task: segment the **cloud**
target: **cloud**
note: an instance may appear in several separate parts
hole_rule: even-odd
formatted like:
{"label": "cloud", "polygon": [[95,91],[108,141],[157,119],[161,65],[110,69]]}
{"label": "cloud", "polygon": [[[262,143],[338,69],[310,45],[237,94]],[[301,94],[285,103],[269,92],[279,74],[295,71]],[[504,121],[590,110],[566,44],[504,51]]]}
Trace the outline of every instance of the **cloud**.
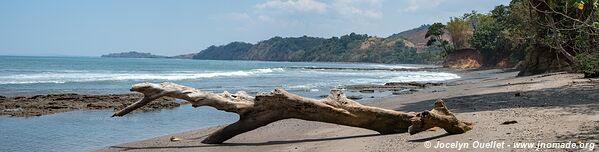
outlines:
{"label": "cloud", "polygon": [[348,17],[363,17],[369,19],[379,19],[383,17],[382,8],[382,0],[335,0],[331,5],[333,9],[337,11],[339,14],[344,15]]}
{"label": "cloud", "polygon": [[355,18],[380,19],[383,15],[382,10],[382,6],[383,0],[332,0],[328,1],[308,0],[269,0],[269,1],[255,5],[255,9],[256,8],[261,11],[284,11],[290,13],[306,13],[313,12],[324,13],[328,13],[328,15],[334,15],[346,17]]}
{"label": "cloud", "polygon": [[413,12],[418,11],[424,7],[422,6],[429,7],[434,7],[438,6],[443,2],[446,0],[430,0],[426,1],[418,0],[408,0],[407,2],[407,6],[401,9],[400,10],[400,11],[407,12]]}
{"label": "cloud", "polygon": [[271,0],[264,3],[258,4],[255,7],[259,9],[275,9],[288,11],[293,12],[317,12],[322,13],[327,11],[328,5],[325,3],[315,0]]}

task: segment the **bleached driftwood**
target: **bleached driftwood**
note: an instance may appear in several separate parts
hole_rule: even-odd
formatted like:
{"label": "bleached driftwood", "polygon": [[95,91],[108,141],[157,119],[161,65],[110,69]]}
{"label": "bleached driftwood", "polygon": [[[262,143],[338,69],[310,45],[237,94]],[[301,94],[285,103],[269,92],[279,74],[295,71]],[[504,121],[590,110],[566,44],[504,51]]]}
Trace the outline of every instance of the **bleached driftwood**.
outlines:
{"label": "bleached driftwood", "polygon": [[414,134],[435,127],[440,127],[452,134],[463,133],[471,129],[472,124],[458,120],[444,105],[443,101],[439,100],[435,103],[433,110],[418,113],[412,112],[407,113],[375,107],[365,106],[347,98],[341,91],[333,90],[328,97],[320,100],[298,96],[281,89],[276,89],[271,92],[258,93],[254,98],[244,92],[239,92],[232,94],[227,92],[219,93],[204,92],[193,88],[172,83],[153,84],[149,83],[134,84],[131,90],[145,94],[143,99],[117,112],[112,116],[122,116],[159,98],[165,96],[172,97],[189,101],[193,107],[208,106],[224,111],[237,113],[240,117],[239,121],[222,128],[213,133],[201,142],[211,144],[221,143],[235,136],[252,130],[276,121],[291,118],[337,124],[374,130],[382,134],[403,133],[407,132]]}

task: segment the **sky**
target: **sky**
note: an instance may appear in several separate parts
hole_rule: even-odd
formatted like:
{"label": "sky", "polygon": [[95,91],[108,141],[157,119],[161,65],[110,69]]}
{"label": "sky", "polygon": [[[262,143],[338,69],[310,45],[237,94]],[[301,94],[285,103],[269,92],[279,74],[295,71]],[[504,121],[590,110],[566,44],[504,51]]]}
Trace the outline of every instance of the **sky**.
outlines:
{"label": "sky", "polygon": [[159,0],[101,0],[94,1],[72,0],[0,0],[0,55],[53,56],[98,56],[103,54],[130,51],[147,52],[160,55],[177,55],[198,52],[212,45],[222,45],[235,41],[255,43],[276,36],[287,37],[310,36],[326,38],[348,34],[352,32],[383,37],[435,22],[447,22],[451,16],[459,16],[469,11],[487,12],[500,4],[508,4],[510,0],[179,0],[175,1]]}

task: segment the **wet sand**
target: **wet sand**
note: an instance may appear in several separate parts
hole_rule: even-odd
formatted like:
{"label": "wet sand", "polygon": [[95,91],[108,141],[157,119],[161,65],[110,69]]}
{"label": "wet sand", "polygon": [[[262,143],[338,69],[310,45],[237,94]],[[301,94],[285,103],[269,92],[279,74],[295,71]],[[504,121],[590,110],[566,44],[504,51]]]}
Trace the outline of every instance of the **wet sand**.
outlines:
{"label": "wet sand", "polygon": [[[532,151],[536,149],[517,149],[510,147],[487,149],[477,149],[472,147],[472,143],[504,142],[508,145],[520,142],[571,142],[599,144],[599,79],[584,79],[582,75],[561,73],[522,77],[515,77],[518,72],[504,72],[500,70],[486,70],[482,71],[466,71],[467,78],[440,85],[433,85],[411,93],[367,101],[368,105],[403,111],[418,111],[429,110],[436,99],[444,99],[449,109],[455,113],[460,120],[475,122],[475,129],[463,134],[448,135],[440,128],[414,135],[405,134],[380,135],[373,131],[331,124],[291,119],[279,121],[235,137],[222,144],[215,145],[203,144],[200,141],[212,132],[222,126],[207,128],[107,147],[98,151],[237,151],[252,152],[275,151],[457,151],[457,149],[441,149],[427,148],[423,145],[428,142],[435,143],[471,143],[470,147],[460,151]],[[540,149],[552,151],[572,151],[577,149]],[[173,142],[168,139],[173,136],[186,140]]]}

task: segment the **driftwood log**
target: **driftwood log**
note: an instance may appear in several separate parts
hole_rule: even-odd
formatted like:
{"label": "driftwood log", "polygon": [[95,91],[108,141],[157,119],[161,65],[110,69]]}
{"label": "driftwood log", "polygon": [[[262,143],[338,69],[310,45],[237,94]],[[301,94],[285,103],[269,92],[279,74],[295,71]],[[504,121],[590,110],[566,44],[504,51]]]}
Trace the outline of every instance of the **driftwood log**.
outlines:
{"label": "driftwood log", "polygon": [[117,112],[112,116],[124,116],[132,111],[145,105],[152,101],[164,96],[172,97],[189,101],[193,107],[208,106],[224,111],[236,113],[241,117],[238,121],[225,127],[221,128],[204,139],[201,143],[214,144],[219,144],[237,135],[247,132],[276,121],[291,118],[313,121],[324,122],[373,130],[383,134],[403,133],[407,132],[414,134],[435,127],[439,127],[451,134],[464,133],[472,128],[472,124],[458,120],[445,106],[442,100],[438,100],[431,111],[415,112],[402,112],[363,105],[347,98],[341,91],[333,90],[329,96],[320,100],[298,96],[281,89],[276,89],[271,92],[258,93],[254,98],[244,92],[239,92],[232,94],[227,92],[219,93],[204,92],[193,88],[172,83],[153,84],[149,83],[134,84],[131,90],[144,94],[143,99]]}

